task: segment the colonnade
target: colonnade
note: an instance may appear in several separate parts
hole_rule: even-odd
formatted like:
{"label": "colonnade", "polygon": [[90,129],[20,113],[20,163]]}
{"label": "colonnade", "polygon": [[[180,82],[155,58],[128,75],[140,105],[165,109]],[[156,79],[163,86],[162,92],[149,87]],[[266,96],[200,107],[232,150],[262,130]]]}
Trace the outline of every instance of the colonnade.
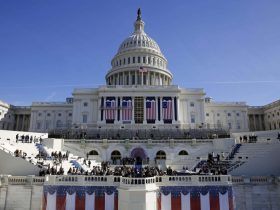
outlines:
{"label": "colonnade", "polygon": [[[115,110],[114,115],[114,124],[121,124],[123,123],[122,114],[123,109],[122,104],[121,106],[124,97],[115,97],[115,101],[116,106],[109,108]],[[165,97],[155,97],[156,108],[155,113],[156,117],[155,118],[155,124],[164,124],[163,115],[163,110],[162,106],[163,98]],[[100,105],[98,112],[98,121],[103,123],[106,124],[105,114],[106,106],[106,97],[99,97],[98,101],[99,107]],[[172,102],[172,123],[179,121],[179,97],[175,96],[176,97],[170,97]],[[135,105],[134,107],[135,101],[135,96],[132,96],[131,99],[132,104],[131,109],[131,117],[130,124],[135,124]],[[143,124],[147,124],[147,120],[146,109],[147,111],[146,104],[146,97],[143,97],[144,101],[143,108]],[[120,99],[120,104],[118,107],[118,102]]]}
{"label": "colonnade", "polygon": [[126,71],[113,74],[107,78],[107,85],[171,85],[171,80],[170,76],[160,73],[152,71],[142,72],[141,73],[138,69],[137,71]]}

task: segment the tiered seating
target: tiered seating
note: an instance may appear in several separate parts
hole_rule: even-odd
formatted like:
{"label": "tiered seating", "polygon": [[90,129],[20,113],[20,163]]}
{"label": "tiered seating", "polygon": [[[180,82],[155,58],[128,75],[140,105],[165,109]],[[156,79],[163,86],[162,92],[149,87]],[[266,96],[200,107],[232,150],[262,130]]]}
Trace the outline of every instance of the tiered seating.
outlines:
{"label": "tiered seating", "polygon": [[[95,161],[91,160],[92,164],[90,169],[87,165],[83,164],[84,159],[76,156],[70,153],[68,159],[64,158],[60,160],[51,156],[52,152],[56,152],[49,148],[48,148],[42,144],[36,143],[23,143],[19,141],[13,140],[9,141],[5,140],[1,140],[1,145],[0,149],[5,150],[5,152],[10,154],[14,156],[14,153],[17,149],[18,153],[20,151],[19,155],[24,155],[24,159],[29,162],[31,162],[35,165],[42,169],[43,168],[47,169],[53,167],[57,170],[59,170],[61,166],[64,170],[64,174],[66,174],[70,167],[72,168],[74,167],[79,169],[81,168],[85,171],[90,171],[93,166],[100,165],[100,164]],[[65,155],[66,154],[65,150],[60,152]]]}
{"label": "tiered seating", "polygon": [[[130,129],[113,129],[115,128],[107,129],[96,128],[86,131],[86,137],[79,131],[74,131],[70,136],[70,132],[65,130],[65,131],[56,132],[54,131],[49,134],[49,137],[60,138],[60,137],[67,138],[76,138],[99,139],[105,139],[103,138],[110,139],[154,139],[158,140],[163,139],[198,139],[221,138],[225,138],[229,137],[229,131],[222,129],[205,129],[207,128],[189,129],[173,128],[165,129],[161,128],[161,129],[157,128],[149,129],[138,129],[134,128]],[[59,137],[57,133],[61,133]]]}
{"label": "tiered seating", "polygon": [[236,161],[243,162],[243,164],[241,164],[237,167],[232,168],[231,174],[236,174],[259,175],[271,175],[280,173],[280,169],[278,161],[280,157],[280,141],[276,139],[272,139],[268,142],[254,143],[244,143],[237,154],[232,161]]}

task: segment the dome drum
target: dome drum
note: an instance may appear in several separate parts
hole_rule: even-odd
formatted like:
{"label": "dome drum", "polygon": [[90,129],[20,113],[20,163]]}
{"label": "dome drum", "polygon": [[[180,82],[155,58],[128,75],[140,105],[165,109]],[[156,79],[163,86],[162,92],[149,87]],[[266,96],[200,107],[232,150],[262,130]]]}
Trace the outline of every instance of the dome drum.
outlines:
{"label": "dome drum", "polygon": [[138,70],[132,70],[122,71],[118,73],[113,73],[107,76],[107,77],[106,81],[107,85],[149,85],[153,86],[160,85],[171,85],[172,81],[172,77],[170,77],[170,75],[162,73],[162,72],[150,70],[146,72],[142,72],[137,69]]}

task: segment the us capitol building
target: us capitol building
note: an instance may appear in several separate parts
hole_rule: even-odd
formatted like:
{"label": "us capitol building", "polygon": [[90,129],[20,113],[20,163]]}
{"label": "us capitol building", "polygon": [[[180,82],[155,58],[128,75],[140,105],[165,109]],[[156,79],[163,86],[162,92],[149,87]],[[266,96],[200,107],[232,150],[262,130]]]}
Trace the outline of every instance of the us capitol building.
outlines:
{"label": "us capitol building", "polygon": [[139,9],[137,19],[134,23],[134,32],[120,44],[118,51],[111,61],[111,68],[105,76],[106,85],[95,88],[78,88],[74,89],[72,98],[67,98],[65,102],[33,102],[31,106],[14,106],[0,101],[0,128],[7,130],[46,132],[74,133],[79,134],[86,130],[88,135],[96,136],[106,129],[175,129],[223,129],[235,132],[280,129],[280,102],[276,101],[270,104],[260,107],[248,107],[245,102],[214,102],[211,97],[206,97],[206,94],[202,88],[193,89],[180,87],[172,84],[173,75],[168,68],[168,62],[157,43],[145,33],[144,28],[145,24],[141,17],[141,13]]}

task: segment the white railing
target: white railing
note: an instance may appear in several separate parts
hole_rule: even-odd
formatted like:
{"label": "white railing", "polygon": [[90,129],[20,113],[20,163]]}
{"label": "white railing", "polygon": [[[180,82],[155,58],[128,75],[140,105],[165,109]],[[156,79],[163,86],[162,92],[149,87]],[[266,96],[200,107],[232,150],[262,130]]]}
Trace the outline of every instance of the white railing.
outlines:
{"label": "white railing", "polygon": [[216,185],[227,185],[231,184],[231,175],[200,175],[178,176],[164,176],[146,177],[148,178],[142,177],[122,177],[110,175],[111,176],[95,176],[73,175],[54,175],[52,176],[46,176],[45,183],[47,185],[69,185],[82,186],[86,185],[103,186],[119,186],[123,187],[134,186],[149,186],[153,185],[158,186],[183,186],[181,185],[190,186],[211,185],[215,184]]}
{"label": "white railing", "polygon": [[45,177],[38,177],[33,175],[27,176],[18,176],[2,175],[1,177],[0,175],[1,184],[4,185],[43,185],[45,181]]}
{"label": "white railing", "polygon": [[160,186],[172,186],[176,185],[181,186],[194,186],[221,185],[231,185],[231,176],[229,175],[192,175],[188,176],[162,176],[161,179],[162,181],[157,184]]}
{"label": "white railing", "polygon": [[261,184],[280,183],[280,177],[268,176],[259,176],[253,177],[235,176],[231,177],[230,175],[202,175],[180,176],[160,176],[144,178],[138,177],[103,176],[95,176],[73,175],[67,175],[63,176],[57,175],[49,175],[45,177],[27,176],[20,176],[0,175],[0,186],[3,185],[47,185],[90,186],[112,186],[128,188],[128,187],[137,188],[157,187],[162,186],[214,186],[212,185],[219,186],[245,184]]}
{"label": "white railing", "polygon": [[121,177],[120,180],[120,185],[118,185],[122,188],[130,188],[137,189],[141,188],[141,189],[145,188],[146,189],[151,188],[155,188],[157,187],[156,182],[156,177],[152,177],[144,178],[137,177],[133,178],[129,177]]}

